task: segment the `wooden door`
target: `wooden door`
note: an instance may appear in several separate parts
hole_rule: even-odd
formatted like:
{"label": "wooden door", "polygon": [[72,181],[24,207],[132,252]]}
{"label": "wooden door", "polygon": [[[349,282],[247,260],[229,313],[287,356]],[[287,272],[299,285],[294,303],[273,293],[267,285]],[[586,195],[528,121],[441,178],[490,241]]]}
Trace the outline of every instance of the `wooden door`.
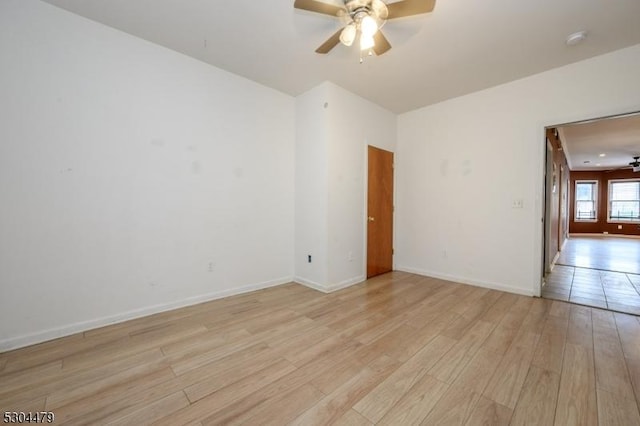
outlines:
{"label": "wooden door", "polygon": [[393,156],[392,152],[369,146],[368,151],[368,203],[367,226],[367,278],[392,271],[393,259]]}

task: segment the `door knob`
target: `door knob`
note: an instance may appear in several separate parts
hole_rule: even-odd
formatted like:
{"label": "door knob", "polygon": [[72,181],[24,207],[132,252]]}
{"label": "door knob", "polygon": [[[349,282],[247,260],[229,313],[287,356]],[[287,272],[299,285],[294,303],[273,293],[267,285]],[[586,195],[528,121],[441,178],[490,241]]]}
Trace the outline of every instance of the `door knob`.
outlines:
{"label": "door knob", "polygon": [[368,221],[371,222],[375,221],[375,218],[371,216],[368,216]]}

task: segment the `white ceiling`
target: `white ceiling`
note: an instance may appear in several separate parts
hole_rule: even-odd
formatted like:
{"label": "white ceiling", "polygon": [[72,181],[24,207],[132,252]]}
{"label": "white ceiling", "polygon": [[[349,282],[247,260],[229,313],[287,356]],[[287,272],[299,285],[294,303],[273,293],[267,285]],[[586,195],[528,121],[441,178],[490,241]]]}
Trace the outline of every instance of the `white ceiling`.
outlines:
{"label": "white ceiling", "polygon": [[[626,166],[632,161],[634,156],[640,156],[640,114],[630,115],[630,116],[610,118],[581,123],[566,125],[558,127],[563,145],[567,154],[570,170],[607,170]],[[606,154],[602,158],[600,154]]]}
{"label": "white ceiling", "polygon": [[[50,3],[139,37],[167,47],[294,96],[304,92],[327,79],[396,113],[403,112],[632,45],[640,43],[640,1],[636,0],[439,0],[431,14],[388,21],[382,30],[394,48],[382,56],[369,58],[359,65],[357,48],[339,45],[327,55],[315,54],[314,50],[340,27],[338,20],[328,16],[293,9],[293,0],[44,0]],[[564,42],[568,34],[583,29],[590,32],[585,43],[569,48]],[[329,3],[341,4],[340,0],[325,0]]]}

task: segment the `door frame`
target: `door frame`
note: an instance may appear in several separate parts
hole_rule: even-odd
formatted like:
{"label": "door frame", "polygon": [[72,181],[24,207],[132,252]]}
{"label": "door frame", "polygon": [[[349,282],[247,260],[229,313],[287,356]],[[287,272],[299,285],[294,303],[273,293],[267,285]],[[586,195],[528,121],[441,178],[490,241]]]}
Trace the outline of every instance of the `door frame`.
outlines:
{"label": "door frame", "polygon": [[549,255],[549,247],[551,240],[551,222],[550,218],[551,208],[551,194],[553,158],[553,146],[545,134],[545,160],[544,175],[543,198],[543,237],[543,261],[542,270],[543,278],[549,270],[552,261]]}
{"label": "door frame", "polygon": [[[541,296],[545,275],[543,272],[547,251],[546,242],[544,236],[546,224],[550,219],[546,216],[547,209],[545,197],[546,180],[545,176],[547,164],[546,161],[546,129],[559,127],[572,124],[578,124],[607,119],[624,117],[629,116],[640,115],[640,110],[635,110],[631,111],[624,111],[596,117],[578,118],[572,121],[538,123],[538,135],[537,140],[545,142],[543,143],[538,143],[538,175],[536,179],[537,185],[537,193],[536,198],[540,203],[540,209],[536,206],[535,211],[542,212],[543,216],[541,219],[534,213],[534,233],[539,236],[534,240],[534,252],[542,254],[536,257],[534,268],[534,275],[537,279],[534,282],[533,295],[539,297]],[[568,187],[567,202],[569,202],[569,194],[572,189]],[[570,220],[570,216],[567,222],[567,235]],[[571,212],[567,211],[567,216]],[[570,169],[566,172],[570,173]]]}

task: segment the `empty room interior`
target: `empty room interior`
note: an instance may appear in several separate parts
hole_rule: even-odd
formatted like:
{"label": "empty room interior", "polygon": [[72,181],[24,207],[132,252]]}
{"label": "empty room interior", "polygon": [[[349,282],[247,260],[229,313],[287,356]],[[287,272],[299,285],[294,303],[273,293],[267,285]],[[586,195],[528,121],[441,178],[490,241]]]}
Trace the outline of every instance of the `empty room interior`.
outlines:
{"label": "empty room interior", "polygon": [[0,0],[0,410],[6,423],[210,425],[218,424],[465,425],[640,425],[640,3],[636,1],[492,2],[413,0],[154,1],[142,0]]}

